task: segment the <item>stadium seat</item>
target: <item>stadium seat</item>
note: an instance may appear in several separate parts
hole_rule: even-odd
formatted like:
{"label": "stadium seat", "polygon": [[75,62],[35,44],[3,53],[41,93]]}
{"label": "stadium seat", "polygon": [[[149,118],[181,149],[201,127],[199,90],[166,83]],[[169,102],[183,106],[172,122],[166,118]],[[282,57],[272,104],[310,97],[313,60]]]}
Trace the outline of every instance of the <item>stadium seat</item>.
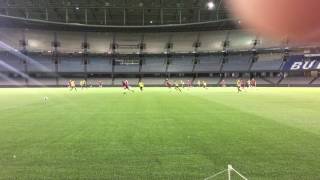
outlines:
{"label": "stadium seat", "polygon": [[279,71],[283,62],[283,55],[279,53],[275,53],[277,54],[260,54],[258,59],[257,62],[253,63],[251,70],[251,71],[255,72],[264,71]]}
{"label": "stadium seat", "polygon": [[84,67],[83,60],[81,56],[63,56],[62,58],[61,56],[60,62],[58,67],[58,71],[61,72],[65,73],[72,72],[84,72]]}
{"label": "stadium seat", "polygon": [[252,58],[252,56],[250,55],[229,55],[228,58],[227,63],[224,64],[223,67],[222,71],[225,72],[244,72],[249,71],[250,66]]}
{"label": "stadium seat", "polygon": [[89,63],[87,65],[87,72],[90,73],[111,73],[112,71],[112,60],[106,57],[102,56],[92,56],[94,57],[89,57]]}
{"label": "stadium seat", "polygon": [[222,57],[217,55],[202,55],[198,57],[198,62],[195,66],[194,72],[197,73],[205,73],[216,72],[220,72],[221,67],[222,63]]}
{"label": "stadium seat", "polygon": [[174,56],[173,58],[172,56],[171,62],[168,67],[168,72],[173,73],[191,73],[193,71],[194,61],[194,57],[192,56]]}
{"label": "stadium seat", "polygon": [[166,61],[165,57],[146,57],[142,66],[141,72],[146,73],[162,73],[166,71]]}
{"label": "stadium seat", "polygon": [[48,56],[37,54],[33,55],[26,55],[29,57],[28,60],[28,72],[55,72],[55,64],[53,62],[52,57],[47,55]]}

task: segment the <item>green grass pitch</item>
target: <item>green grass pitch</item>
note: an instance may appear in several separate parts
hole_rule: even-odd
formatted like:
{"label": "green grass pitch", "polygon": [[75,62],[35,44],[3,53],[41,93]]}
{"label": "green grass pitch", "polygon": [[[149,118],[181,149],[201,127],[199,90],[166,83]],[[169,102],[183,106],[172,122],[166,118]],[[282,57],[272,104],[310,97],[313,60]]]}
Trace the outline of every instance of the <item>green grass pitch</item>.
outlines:
{"label": "green grass pitch", "polygon": [[[0,179],[173,179],[202,179],[222,170],[231,164],[249,179],[316,180],[320,178],[320,88],[257,88],[238,94],[235,88],[184,89],[182,94],[165,88],[148,88],[142,93],[136,89],[135,93],[122,94],[121,88],[88,89],[71,92],[67,89],[44,88],[44,89],[32,88],[28,89],[0,89]],[[46,95],[49,99],[47,103],[43,102]],[[226,175],[218,179],[226,179]]]}

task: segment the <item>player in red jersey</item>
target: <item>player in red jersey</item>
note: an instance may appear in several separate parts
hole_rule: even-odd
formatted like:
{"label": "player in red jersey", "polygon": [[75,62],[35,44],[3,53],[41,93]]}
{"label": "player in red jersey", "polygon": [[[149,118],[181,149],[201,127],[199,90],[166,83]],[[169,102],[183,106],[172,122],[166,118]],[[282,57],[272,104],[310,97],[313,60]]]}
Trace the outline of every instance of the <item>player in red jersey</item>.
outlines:
{"label": "player in red jersey", "polygon": [[224,79],[223,78],[221,82],[220,83],[221,88],[222,87],[226,87],[226,83]]}
{"label": "player in red jersey", "polygon": [[256,81],[253,77],[251,80],[251,85],[252,87],[256,87],[257,85]]}
{"label": "player in red jersey", "polygon": [[241,79],[240,81],[241,83],[240,82],[241,86],[241,89],[245,89],[245,84],[244,80]]}
{"label": "player in red jersey", "polygon": [[125,91],[124,90],[124,94],[126,94],[126,90],[133,92],[135,91],[130,88],[128,80],[124,80],[123,82],[122,80],[122,86]]}
{"label": "player in red jersey", "polygon": [[76,84],[77,83],[73,80],[71,80],[69,81],[70,87],[70,91],[74,90],[77,91]]}
{"label": "player in red jersey", "polygon": [[172,86],[172,84],[167,78],[164,83],[166,87],[171,88]]}
{"label": "player in red jersey", "polygon": [[103,86],[103,84],[101,80],[100,79],[97,83],[99,88],[102,88]]}
{"label": "player in red jersey", "polygon": [[189,80],[187,82],[189,88],[193,87],[192,86],[192,82],[193,81]]}

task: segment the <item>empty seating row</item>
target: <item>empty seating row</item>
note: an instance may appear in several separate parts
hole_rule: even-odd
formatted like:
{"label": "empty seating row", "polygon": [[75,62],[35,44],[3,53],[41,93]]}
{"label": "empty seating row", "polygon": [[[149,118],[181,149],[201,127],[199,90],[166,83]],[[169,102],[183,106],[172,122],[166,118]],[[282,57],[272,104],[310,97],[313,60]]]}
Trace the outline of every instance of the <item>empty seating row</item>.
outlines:
{"label": "empty seating row", "polygon": [[[81,45],[86,40],[90,45],[90,51],[94,53],[104,53],[110,49],[110,44],[114,42],[118,45],[116,51],[120,53],[136,53],[139,49],[137,45],[142,41],[142,36],[145,46],[144,53],[163,53],[167,47],[167,43],[173,43],[171,50],[175,52],[180,52],[187,53],[195,50],[194,43],[196,42],[200,42],[200,46],[196,49],[200,52],[217,52],[223,50],[222,42],[229,38],[229,48],[232,50],[247,50],[252,48],[254,40],[256,40],[256,35],[241,30],[219,31],[187,32],[179,32],[145,33],[117,33],[85,32],[54,31],[56,32],[50,31],[31,29],[27,30],[16,28],[0,28],[0,36],[3,42],[12,47],[17,49],[21,48],[19,43],[24,37],[28,43],[27,47],[29,51],[34,52],[48,51],[52,49],[51,43],[55,38],[55,34],[60,45],[58,48],[60,52],[66,52],[71,53],[81,51],[83,50]],[[282,41],[276,42],[272,42],[261,38],[258,48],[280,47]]]}
{"label": "empty seating row", "polygon": [[314,78],[310,77],[296,77],[292,76],[291,78],[290,76],[285,78],[279,83],[282,85],[308,85],[311,81]]}
{"label": "empty seating row", "polygon": [[192,56],[177,56],[170,59],[170,63],[168,67],[168,72],[172,73],[176,72],[181,73],[188,72],[192,72],[194,64],[194,57]]}
{"label": "empty seating row", "polygon": [[200,73],[213,72],[220,72],[221,67],[222,63],[222,57],[220,56],[207,55],[203,55],[199,57],[198,56],[198,61],[196,65],[195,66],[194,72]]}
{"label": "empty seating row", "polygon": [[144,60],[142,65],[141,72],[148,73],[154,73],[152,72],[158,73],[162,73],[166,71],[167,63],[165,62],[167,62],[166,58],[162,57],[149,57]]}
{"label": "empty seating row", "polygon": [[279,53],[276,53],[272,54],[260,54],[258,59],[257,62],[253,63],[253,65],[251,69],[251,71],[257,72],[262,71],[279,71],[283,62],[283,55]]}
{"label": "empty seating row", "polygon": [[250,55],[231,55],[227,58],[227,62],[223,65],[222,71],[227,72],[242,72],[249,71],[250,66],[252,61],[252,56]]}

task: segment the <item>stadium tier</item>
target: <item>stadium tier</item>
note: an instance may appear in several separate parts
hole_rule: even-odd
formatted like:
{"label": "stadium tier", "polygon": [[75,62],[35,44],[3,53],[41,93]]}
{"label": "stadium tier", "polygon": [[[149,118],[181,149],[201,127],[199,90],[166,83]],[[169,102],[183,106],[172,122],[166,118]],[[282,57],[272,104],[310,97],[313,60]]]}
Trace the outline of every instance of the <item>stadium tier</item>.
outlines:
{"label": "stadium tier", "polygon": [[167,57],[163,56],[158,56],[160,57],[147,57],[143,59],[142,63],[141,72],[144,73],[164,73],[166,72],[167,62]]}
{"label": "stadium tier", "polygon": [[189,56],[175,56],[170,59],[169,58],[169,63],[168,67],[167,72],[172,73],[189,73],[193,71],[194,63],[194,59],[195,57],[191,55],[187,55]]}
{"label": "stadium tier", "polygon": [[[61,77],[69,77],[66,79],[112,78],[105,86],[118,85],[117,75],[124,78],[136,77],[142,80],[146,79],[146,86],[163,86],[164,77],[182,79],[191,79],[194,84],[200,79],[206,80],[209,86],[220,86],[220,82],[223,78],[226,84],[234,86],[237,79],[248,79],[255,78],[260,86],[314,86],[318,85],[315,77],[303,72],[317,71],[317,63],[310,69],[304,69],[302,64],[300,69],[290,69],[296,66],[295,62],[305,58],[305,52],[300,49],[291,49],[283,48],[281,42],[272,41],[264,38],[260,38],[243,30],[225,30],[192,32],[135,32],[131,33],[125,32],[116,33],[102,32],[58,31],[52,31],[36,29],[4,28],[0,27],[1,44],[0,50],[0,71],[4,77],[13,81],[5,83],[2,79],[1,86],[35,86],[65,86],[65,80]],[[309,80],[292,79],[292,81],[299,80],[295,83],[291,83],[291,76],[305,78]],[[298,72],[298,75],[291,72]]]}
{"label": "stadium tier", "polygon": [[227,63],[224,63],[222,68],[222,72],[248,72],[252,63],[252,55],[231,55],[227,57],[226,62]]}
{"label": "stadium tier", "polygon": [[256,62],[252,64],[251,71],[256,72],[273,71],[280,71],[281,67],[284,62],[283,61],[283,54],[279,53],[274,53],[276,54],[259,54],[259,56]]}
{"label": "stadium tier", "polygon": [[208,73],[213,72],[218,73],[221,71],[222,61],[223,57],[222,56],[208,55],[201,55],[196,59],[198,60],[195,66],[194,71],[196,73]]}

